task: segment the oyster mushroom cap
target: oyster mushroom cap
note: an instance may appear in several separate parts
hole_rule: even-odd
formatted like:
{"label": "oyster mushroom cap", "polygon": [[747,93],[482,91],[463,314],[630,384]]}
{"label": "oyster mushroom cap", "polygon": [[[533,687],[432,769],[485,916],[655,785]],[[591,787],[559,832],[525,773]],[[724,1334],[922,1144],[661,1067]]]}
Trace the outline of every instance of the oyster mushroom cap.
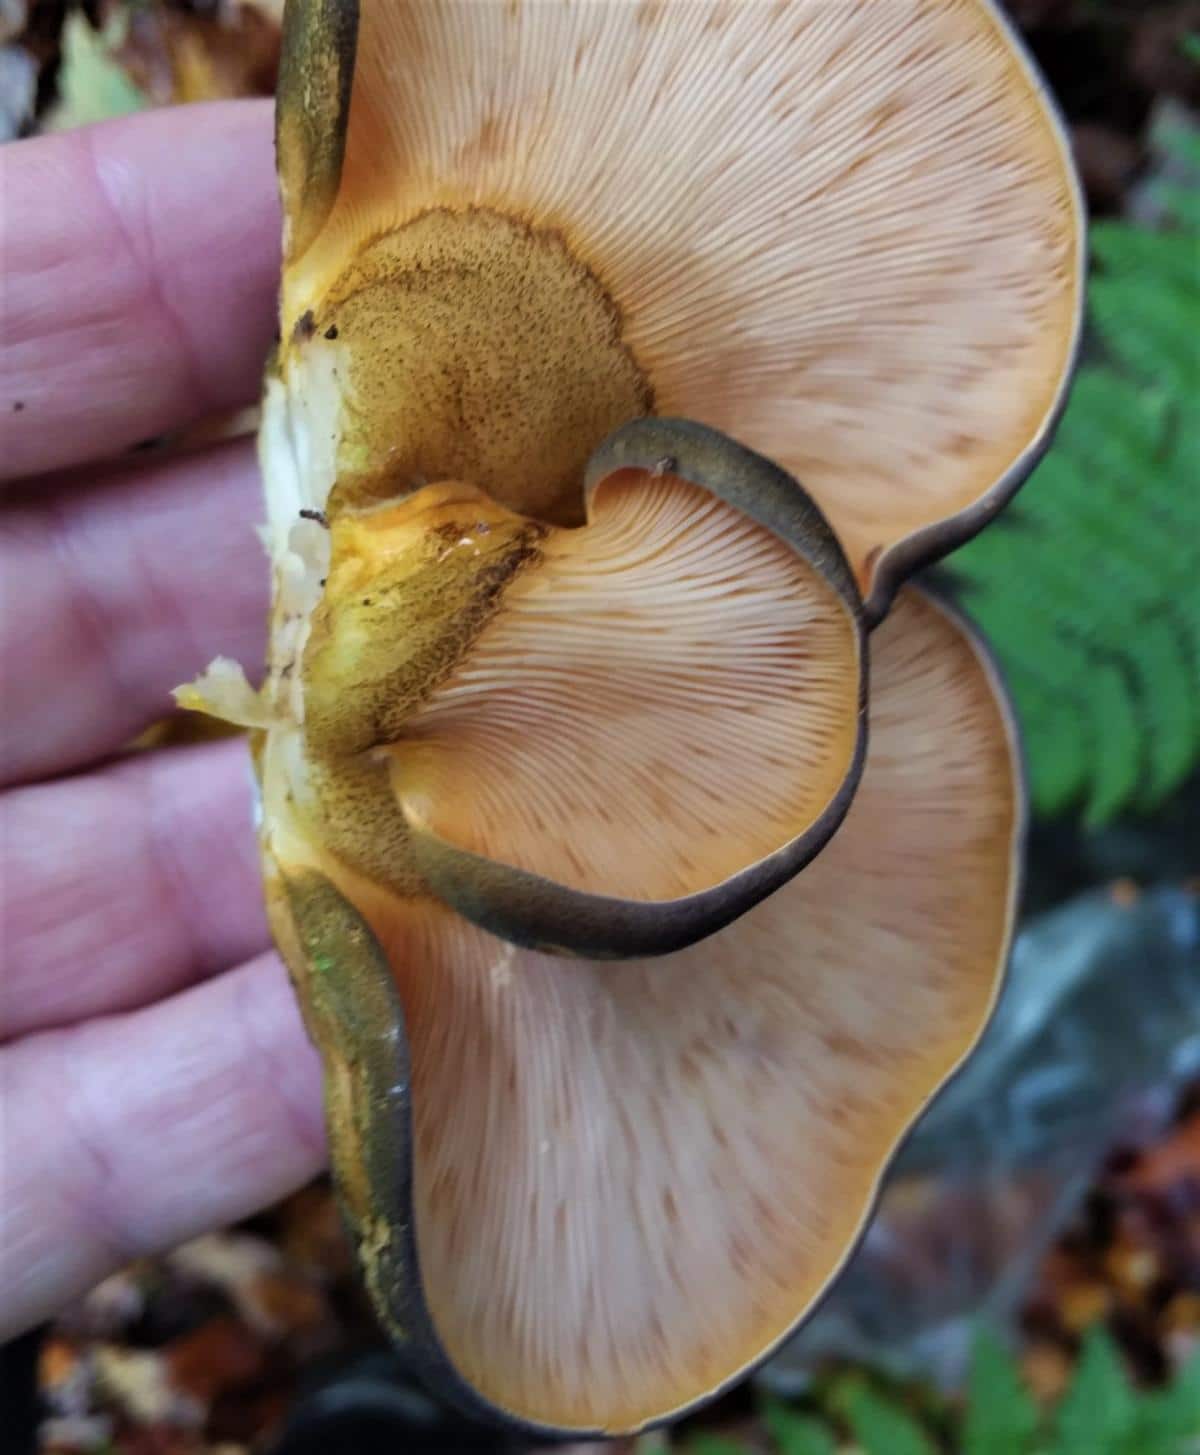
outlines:
{"label": "oyster mushroom cap", "polygon": [[389,498],[423,480],[466,479],[522,513],[565,522],[579,520],[582,465],[605,434],[635,415],[652,411],[703,420],[774,460],[805,485],[837,531],[875,620],[905,573],[970,536],[1010,497],[1044,449],[1062,404],[1081,318],[1084,214],[1063,134],[1044,90],[996,6],[986,0],[890,0],[884,5],[583,0],[577,4],[322,0],[290,9],[279,108],[280,167],[289,228],[283,300],[285,374],[305,396],[326,457],[308,479],[309,494],[353,500]]}
{"label": "oyster mushroom cap", "polygon": [[[388,752],[391,785],[411,833],[415,865],[429,891],[465,917],[513,942],[608,958],[669,952],[713,933],[794,876],[839,825],[858,781],[864,744],[865,652],[858,594],[837,542],[798,484],[769,462],[713,432],[684,421],[639,420],[618,431],[593,457],[586,476],[588,528],[545,531],[470,647],[409,718]],[[314,683],[310,660],[308,725],[312,741]]]}
{"label": "oyster mushroom cap", "polygon": [[432,900],[400,900],[353,875],[278,813],[266,844],[272,920],[324,1058],[335,1167],[369,1287],[387,1328],[419,1349],[429,1375],[470,1409],[553,1430],[627,1431],[676,1415],[746,1371],[811,1311],[854,1247],[889,1159],[923,1106],[974,1045],[996,996],[1012,928],[1023,813],[1011,720],[991,668],[960,622],[910,587],[873,637],[872,737],[862,782],[839,833],[803,873],[725,930],[673,956],[615,964],[553,957],[497,940]]}

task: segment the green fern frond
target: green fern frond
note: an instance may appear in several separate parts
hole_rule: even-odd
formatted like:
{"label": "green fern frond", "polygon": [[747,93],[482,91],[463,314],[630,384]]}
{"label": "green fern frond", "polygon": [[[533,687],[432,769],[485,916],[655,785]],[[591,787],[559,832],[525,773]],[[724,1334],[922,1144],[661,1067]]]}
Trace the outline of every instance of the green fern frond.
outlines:
{"label": "green fern frond", "polygon": [[963,1431],[963,1455],[1016,1455],[1029,1449],[1041,1423],[1037,1406],[1021,1380],[1012,1358],[993,1336],[981,1333],[976,1339],[972,1354],[967,1406]]}
{"label": "green fern frond", "polygon": [[763,1412],[763,1420],[774,1446],[775,1455],[837,1455],[837,1447],[832,1433],[824,1421],[815,1416],[800,1414],[775,1401],[769,1401]]}
{"label": "green fern frond", "polygon": [[889,1455],[937,1455],[932,1441],[910,1414],[891,1399],[870,1387],[863,1379],[850,1378],[838,1389],[834,1402],[858,1445],[864,1452],[885,1452]]}
{"label": "green fern frond", "polygon": [[[1200,206],[1189,191],[1172,231],[1149,232],[1118,222],[1095,227],[1091,311],[1107,360],[1081,371],[1053,450],[1010,512],[946,564],[965,606],[992,642],[1012,689],[1025,735],[1033,802],[1043,816],[1077,811],[1097,826],[1124,812],[1153,810],[1186,778],[1200,760]],[[1197,149],[1193,139],[1173,143],[1182,152]]]}
{"label": "green fern frond", "polygon": [[1059,1405],[1056,1421],[1057,1446],[1055,1455],[1118,1455],[1133,1434],[1138,1420],[1137,1403],[1111,1339],[1100,1329],[1094,1329],[1086,1339],[1072,1384]]}

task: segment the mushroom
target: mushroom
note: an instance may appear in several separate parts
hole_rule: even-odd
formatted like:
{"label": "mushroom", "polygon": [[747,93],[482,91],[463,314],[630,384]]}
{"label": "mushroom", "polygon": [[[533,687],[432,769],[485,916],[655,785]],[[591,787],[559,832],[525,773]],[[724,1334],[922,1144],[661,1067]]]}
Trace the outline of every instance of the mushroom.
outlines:
{"label": "mushroom", "polygon": [[468,1409],[543,1432],[634,1431],[707,1399],[773,1349],[815,1306],[854,1248],[889,1160],[924,1106],[976,1043],[995,999],[1011,932],[1023,811],[1012,723],[997,677],[964,625],[902,578],[979,529],[1033,468],[1061,408],[1079,333],[1084,225],[1063,135],[1027,59],[985,0],[782,0],[782,4],[291,0],[286,15],[276,138],[286,217],[280,349],[268,372],[261,440],[275,586],[269,671],[260,691],[222,661],[179,699],[253,727],[270,920],[323,1058],[335,1173],[365,1279],[385,1327]]}

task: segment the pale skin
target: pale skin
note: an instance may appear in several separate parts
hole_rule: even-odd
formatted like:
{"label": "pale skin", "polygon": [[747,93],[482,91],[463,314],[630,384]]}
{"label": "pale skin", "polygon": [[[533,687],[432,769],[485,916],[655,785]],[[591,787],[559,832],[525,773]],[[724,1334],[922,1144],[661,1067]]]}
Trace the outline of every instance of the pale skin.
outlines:
{"label": "pale skin", "polygon": [[262,661],[269,579],[253,524],[263,513],[252,441],[207,446],[183,458],[129,457],[129,447],[210,414],[254,401],[273,332],[280,235],[268,105],[230,103],[149,114],[0,149],[0,903],[0,1339],[48,1318],[121,1265],[248,1214],[312,1177],[325,1163],[318,1066],[278,957],[271,950],[260,899],[247,749],[236,740],[120,757],[130,738],[171,709],[170,691],[220,652],[246,662]]}

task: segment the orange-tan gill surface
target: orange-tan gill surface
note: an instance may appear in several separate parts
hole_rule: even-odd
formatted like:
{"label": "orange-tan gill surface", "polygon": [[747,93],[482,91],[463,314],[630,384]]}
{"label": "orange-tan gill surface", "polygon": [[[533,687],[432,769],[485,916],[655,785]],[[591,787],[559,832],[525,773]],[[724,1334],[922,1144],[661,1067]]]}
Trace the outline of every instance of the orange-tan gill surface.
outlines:
{"label": "orange-tan gill surface", "polygon": [[[909,589],[875,636],[870,751],[862,783],[844,825],[813,865],[734,925],[686,951],[646,961],[595,963],[539,954],[494,939],[427,898],[390,896],[327,858],[315,860],[366,917],[383,947],[401,996],[411,1060],[415,1227],[426,1302],[444,1349],[464,1379],[498,1409],[552,1427],[630,1429],[693,1403],[762,1355],[810,1308],[854,1246],[887,1160],[927,1099],[972,1047],[992,1004],[1012,922],[1020,794],[1009,723],[989,669],[960,627],[928,599]],[[286,832],[272,841],[286,864]]]}
{"label": "orange-tan gill surface", "polygon": [[[401,727],[387,752],[393,789],[406,817],[462,848],[588,891],[632,899],[673,899],[715,885],[809,829],[841,788],[854,760],[859,732],[859,648],[853,615],[822,576],[783,541],[689,481],[629,474],[606,487],[585,530],[548,530],[504,593],[501,604],[453,668]],[[446,549],[479,549],[470,530]]]}

